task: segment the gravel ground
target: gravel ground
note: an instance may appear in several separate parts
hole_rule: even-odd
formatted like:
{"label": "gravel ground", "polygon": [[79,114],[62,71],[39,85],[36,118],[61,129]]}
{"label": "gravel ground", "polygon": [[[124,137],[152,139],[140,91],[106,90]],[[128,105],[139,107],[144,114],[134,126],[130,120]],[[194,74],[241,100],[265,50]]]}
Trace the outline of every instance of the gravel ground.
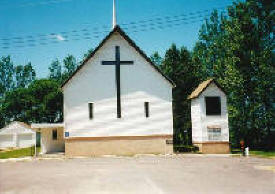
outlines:
{"label": "gravel ground", "polygon": [[42,159],[29,161],[5,162],[0,163],[0,193],[24,193],[28,194],[32,193],[47,194],[56,193],[60,194],[81,193],[106,193],[131,194],[133,193],[152,194],[173,193],[171,194],[183,193],[190,194],[209,193],[213,194],[244,193],[250,194],[275,193],[275,160],[251,157],[247,158],[241,157],[197,155],[150,156],[129,157],[114,157],[66,159]]}

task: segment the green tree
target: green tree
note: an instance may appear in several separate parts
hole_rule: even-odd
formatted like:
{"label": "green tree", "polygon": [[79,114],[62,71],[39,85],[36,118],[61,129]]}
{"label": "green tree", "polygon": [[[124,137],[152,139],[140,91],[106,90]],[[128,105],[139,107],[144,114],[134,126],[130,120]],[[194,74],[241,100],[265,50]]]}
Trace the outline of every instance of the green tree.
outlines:
{"label": "green tree", "polygon": [[13,79],[14,70],[13,63],[11,61],[10,56],[6,56],[8,57],[2,57],[0,61],[0,96],[1,96],[7,91],[8,91],[12,90],[14,86]]}
{"label": "green tree", "polygon": [[154,64],[157,64],[155,65],[160,66],[161,65],[163,60],[159,54],[158,52],[154,52],[150,57],[150,58]]}
{"label": "green tree", "polygon": [[23,65],[19,65],[14,68],[15,76],[15,84],[17,88],[21,87],[25,87],[29,85],[29,84],[35,80],[36,76],[36,74],[34,68],[33,68],[31,63],[27,63],[29,64],[22,66]]}
{"label": "green tree", "polygon": [[95,50],[92,48],[88,50],[87,53],[86,52],[83,56],[83,60],[84,60]]}
{"label": "green tree", "polygon": [[42,79],[40,80],[36,80],[30,84],[27,88],[18,88],[14,90],[7,92],[2,99],[1,107],[1,111],[5,114],[5,123],[8,123],[14,120],[22,121],[27,123],[36,122],[58,122],[62,121],[63,117],[62,106],[63,108],[63,98],[62,93],[57,82],[53,80]]}
{"label": "green tree", "polygon": [[55,81],[61,82],[62,80],[62,68],[60,63],[58,59],[55,60],[51,62],[53,63],[50,64],[49,71],[50,71],[49,78],[52,79],[57,80]]}
{"label": "green tree", "polygon": [[171,44],[173,45],[167,50],[161,66],[160,67],[163,72],[170,78],[173,80],[176,86],[173,90],[173,104],[174,126],[174,140],[175,144],[191,144],[191,120],[190,109],[191,109],[189,100],[187,98],[188,96],[197,85],[198,83],[197,73],[198,69],[197,65],[193,64],[191,59],[191,53],[184,47],[178,49],[175,44]]}
{"label": "green tree", "polygon": [[29,112],[31,107],[32,101],[32,96],[28,93],[26,88],[18,88],[11,91],[6,92],[4,97],[2,101],[2,109],[5,115],[6,123],[16,120],[19,121],[24,121],[28,120],[29,116]]}
{"label": "green tree", "polygon": [[263,3],[268,1],[249,1],[235,3],[228,8],[228,17],[218,16],[216,10],[202,27],[200,31],[199,41],[194,49],[193,56],[193,60],[201,64],[202,70],[201,74],[203,78],[214,77],[224,87],[228,94],[229,116],[231,135],[231,140],[236,146],[240,139],[245,139],[248,146],[260,146],[270,133],[270,129],[273,124],[271,119],[274,114],[274,107],[272,106],[274,90],[274,66],[272,60],[272,51],[274,48],[273,33],[274,35],[274,15],[269,6],[266,8]]}
{"label": "green tree", "polygon": [[67,55],[69,56],[65,57],[63,61],[64,65],[64,71],[62,76],[63,78],[63,80],[65,80],[73,74],[73,73],[76,69],[78,65],[74,56],[72,55]]}
{"label": "green tree", "polygon": [[28,92],[33,95],[32,96],[32,104],[31,111],[32,117],[31,117],[33,122],[58,122],[62,121],[63,117],[63,95],[61,91],[59,83],[53,80],[42,79],[34,82],[28,87]]}

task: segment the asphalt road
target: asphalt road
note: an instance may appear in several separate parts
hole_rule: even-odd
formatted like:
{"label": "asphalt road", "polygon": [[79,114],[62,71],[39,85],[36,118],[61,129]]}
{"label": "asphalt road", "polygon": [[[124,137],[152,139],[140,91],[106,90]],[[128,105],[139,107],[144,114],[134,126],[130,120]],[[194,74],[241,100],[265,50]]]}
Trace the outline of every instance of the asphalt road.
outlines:
{"label": "asphalt road", "polygon": [[88,193],[104,193],[133,194],[140,193],[144,194],[181,193],[192,194],[209,193],[213,194],[244,193],[250,194],[275,193],[275,160],[269,159],[234,157],[195,155],[175,155],[171,156],[154,156],[93,158],[83,159],[67,159],[63,160],[59,159],[11,162],[0,163],[0,193],[24,193],[28,194],[32,193],[47,194],[55,193],[62,194],[79,193],[83,194]]}

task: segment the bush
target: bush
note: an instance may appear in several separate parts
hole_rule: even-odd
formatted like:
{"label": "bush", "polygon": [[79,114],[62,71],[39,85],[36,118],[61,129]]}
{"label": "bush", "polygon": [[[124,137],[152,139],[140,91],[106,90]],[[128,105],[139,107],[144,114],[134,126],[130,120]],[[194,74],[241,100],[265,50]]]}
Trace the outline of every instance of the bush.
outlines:
{"label": "bush", "polygon": [[189,145],[174,145],[174,152],[178,153],[187,152],[195,152],[199,151],[199,148],[197,146]]}

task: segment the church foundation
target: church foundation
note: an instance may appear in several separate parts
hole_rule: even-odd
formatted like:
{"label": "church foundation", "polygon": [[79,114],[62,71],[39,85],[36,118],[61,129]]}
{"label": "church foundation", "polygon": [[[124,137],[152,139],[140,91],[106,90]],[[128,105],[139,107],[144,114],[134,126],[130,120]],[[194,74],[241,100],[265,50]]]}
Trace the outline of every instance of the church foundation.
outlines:
{"label": "church foundation", "polygon": [[193,145],[197,146],[199,148],[199,152],[206,154],[229,154],[230,152],[230,146],[229,142],[223,142],[219,141],[221,142],[193,142]]}
{"label": "church foundation", "polygon": [[73,137],[65,139],[65,154],[67,157],[80,156],[88,156],[92,157],[96,156],[109,155],[132,156],[136,154],[173,154],[173,145],[167,143],[167,140],[172,140],[172,135],[152,135],[150,136],[123,136],[101,137]]}

